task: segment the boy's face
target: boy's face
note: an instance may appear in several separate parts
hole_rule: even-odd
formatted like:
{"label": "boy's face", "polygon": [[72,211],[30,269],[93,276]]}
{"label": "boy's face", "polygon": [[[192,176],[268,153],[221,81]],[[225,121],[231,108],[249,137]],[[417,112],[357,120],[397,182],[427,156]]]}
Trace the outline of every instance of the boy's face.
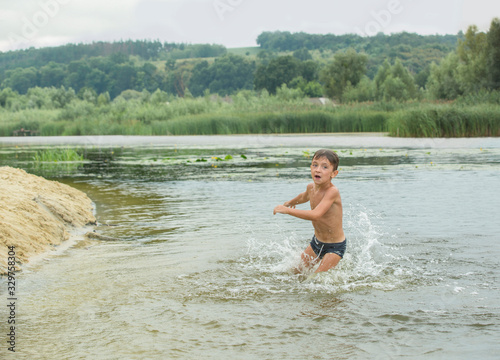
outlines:
{"label": "boy's face", "polygon": [[322,184],[328,182],[338,174],[338,170],[334,170],[333,166],[326,157],[320,157],[312,159],[311,170],[311,175],[315,184]]}

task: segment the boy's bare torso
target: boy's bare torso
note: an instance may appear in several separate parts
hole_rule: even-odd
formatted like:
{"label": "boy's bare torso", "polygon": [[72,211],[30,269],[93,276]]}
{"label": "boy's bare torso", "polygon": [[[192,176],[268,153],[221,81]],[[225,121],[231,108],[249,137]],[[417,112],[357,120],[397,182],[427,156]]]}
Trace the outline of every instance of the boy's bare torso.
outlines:
{"label": "boy's bare torso", "polygon": [[315,231],[316,238],[320,241],[326,243],[337,243],[345,240],[345,236],[343,231],[342,216],[342,205],[339,190],[332,184],[326,188],[322,188],[316,189],[314,184],[309,184],[307,188],[311,209],[312,211],[321,202],[327,191],[334,191],[335,195],[335,200],[331,206],[321,218],[311,221]]}

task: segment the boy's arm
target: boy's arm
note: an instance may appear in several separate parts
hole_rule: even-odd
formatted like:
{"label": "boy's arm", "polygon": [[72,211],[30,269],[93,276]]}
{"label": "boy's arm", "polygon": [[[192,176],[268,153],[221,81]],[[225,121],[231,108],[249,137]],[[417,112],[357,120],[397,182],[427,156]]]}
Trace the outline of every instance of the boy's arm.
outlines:
{"label": "boy's arm", "polygon": [[309,201],[309,187],[310,185],[309,184],[306,190],[306,191],[298,195],[294,198],[284,203],[284,206],[289,207],[295,208],[296,205],[304,203],[308,201]]}
{"label": "boy's arm", "polygon": [[279,213],[287,214],[306,220],[314,221],[319,219],[330,209],[332,205],[335,201],[339,194],[337,188],[330,188],[325,195],[321,201],[314,209],[310,210],[303,210],[281,206],[277,206],[274,210],[274,214]]}
{"label": "boy's arm", "polygon": [[295,208],[296,204],[301,204],[306,202],[309,201],[309,193],[310,187],[313,185],[309,184],[306,189],[306,191],[298,195],[294,198],[292,200],[286,201],[283,205],[279,205],[274,208],[273,214],[280,213],[284,213],[282,209]]}

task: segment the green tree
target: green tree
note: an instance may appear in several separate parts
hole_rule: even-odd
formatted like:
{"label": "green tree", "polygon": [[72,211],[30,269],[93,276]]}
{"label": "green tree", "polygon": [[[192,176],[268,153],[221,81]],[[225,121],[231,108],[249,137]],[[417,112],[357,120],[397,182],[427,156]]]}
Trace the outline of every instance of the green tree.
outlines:
{"label": "green tree", "polygon": [[176,61],[177,60],[172,59],[168,59],[165,64],[165,69],[168,73],[168,71],[173,71],[175,69]]}
{"label": "green tree", "polygon": [[97,105],[100,106],[104,106],[109,104],[111,99],[110,100],[110,96],[108,92],[104,92],[106,93],[101,93],[97,98]]}
{"label": "green tree", "polygon": [[39,71],[40,75],[40,79],[39,84],[42,87],[60,87],[64,82],[66,76],[65,67],[52,61],[46,65],[42,66]]}
{"label": "green tree", "polygon": [[284,101],[292,101],[298,99],[300,99],[304,97],[304,93],[299,89],[289,89],[285,83],[283,83],[282,86],[277,89],[276,90],[276,96],[279,100]]}
{"label": "green tree", "polygon": [[368,76],[364,75],[356,87],[349,86],[344,93],[344,102],[362,102],[371,101],[375,100],[376,96],[375,86],[375,82],[371,80]]}
{"label": "green tree", "polygon": [[52,108],[52,103],[50,95],[51,90],[52,91],[56,89],[52,88],[47,88],[33,87],[27,90],[26,97],[28,101],[27,105],[29,108],[48,109]]}
{"label": "green tree", "polygon": [[253,88],[253,75],[255,68],[255,63],[248,60],[241,56],[230,54],[224,56],[216,59],[215,60],[211,67],[211,71],[213,78],[209,86],[210,93],[217,93],[221,95],[225,95],[234,93],[240,90],[248,90]]}
{"label": "green tree", "polygon": [[474,25],[469,27],[465,35],[465,39],[459,41],[457,51],[460,61],[458,68],[458,74],[462,89],[466,93],[473,93],[488,87],[490,77],[488,76],[487,61],[488,56],[487,49],[487,37],[485,33],[479,32],[478,27]]}
{"label": "green tree", "polygon": [[380,66],[374,80],[376,97],[380,100],[392,101],[390,100],[405,101],[416,98],[420,95],[414,79],[410,72],[405,68],[400,60],[397,58],[392,67],[388,61],[386,61]]}
{"label": "green tree", "polygon": [[160,87],[161,83],[160,77],[156,75],[158,75],[156,66],[151,63],[147,62],[137,71],[137,81],[136,88],[141,89],[145,89],[151,92],[153,92]]}
{"label": "green tree", "polygon": [[189,85],[192,93],[196,96],[201,96],[207,88],[208,89],[213,79],[213,73],[210,68],[209,62],[205,60],[196,64],[192,72]]}
{"label": "green tree", "polygon": [[407,90],[405,83],[403,82],[401,78],[395,77],[390,74],[383,84],[383,99],[386,101],[394,101],[392,100],[401,101],[405,101],[411,99],[411,97]]}
{"label": "green tree", "polygon": [[78,97],[84,101],[85,101],[92,104],[96,104],[97,102],[97,98],[98,98],[97,94],[94,89],[90,88],[85,88],[85,87],[79,90]]}
{"label": "green tree", "polygon": [[310,60],[306,61],[304,61],[300,63],[299,64],[299,70],[301,75],[307,82],[316,81],[318,80],[319,65],[317,62]]}
{"label": "green tree", "polygon": [[0,106],[6,108],[10,108],[10,105],[13,99],[17,98],[19,95],[10,88],[9,87],[2,89],[0,92]]}
{"label": "green tree", "polygon": [[265,50],[260,50],[256,56],[260,64],[265,66],[268,65],[271,60],[276,57],[275,53],[271,51]]}
{"label": "green tree", "polygon": [[323,86],[319,82],[315,81],[308,81],[301,76],[300,76],[290,81],[290,88],[295,89],[300,89],[305,96],[310,97],[323,97]]}
{"label": "green tree", "polygon": [[67,89],[63,86],[61,86],[61,87],[55,90],[51,95],[51,100],[54,108],[63,108],[73,101],[76,97],[75,91],[71,88]]}
{"label": "green tree", "polygon": [[110,95],[113,97],[121,93],[122,91],[130,89],[135,89],[137,71],[135,67],[127,63],[115,66],[112,71],[111,76],[113,79],[113,84],[112,91]]}
{"label": "green tree", "polygon": [[108,75],[100,69],[94,68],[87,73],[84,83],[84,87],[91,88],[98,93],[102,93],[107,92],[110,88],[110,84],[111,82]]}
{"label": "green tree", "polygon": [[299,60],[302,61],[312,60],[313,59],[308,49],[304,48],[303,48],[293,52],[293,57],[294,57]]}
{"label": "green tree", "polygon": [[319,82],[315,81],[309,81],[302,90],[306,96],[311,97],[322,97],[323,95],[323,91],[324,91],[323,87]]}
{"label": "green tree", "polygon": [[254,80],[256,90],[267,89],[270,94],[275,94],[277,89],[284,84],[289,85],[293,79],[301,75],[299,61],[291,56],[281,56],[271,60],[267,66],[261,64],[256,70]]}
{"label": "green tree", "polygon": [[33,67],[22,69],[21,67],[14,70],[8,70],[5,75],[5,79],[2,83],[2,87],[9,87],[13,90],[21,94],[26,94],[29,88],[38,86],[38,73],[37,69]]}
{"label": "green tree", "polygon": [[391,70],[391,76],[396,79],[398,79],[403,83],[405,91],[405,96],[399,99],[405,100],[414,99],[418,97],[418,90],[416,86],[414,78],[407,68],[405,68],[400,60],[397,58]]}
{"label": "green tree", "polygon": [[390,62],[386,59],[380,67],[379,67],[374,79],[375,85],[376,96],[378,99],[382,99],[383,95],[383,85],[388,76],[390,75],[391,71],[391,66]]}
{"label": "green tree", "polygon": [[175,94],[180,97],[184,97],[188,85],[193,71],[193,63],[186,61],[176,61],[174,70],[169,71],[167,77],[165,84],[165,91]]}
{"label": "green tree", "polygon": [[420,88],[425,88],[427,82],[430,75],[430,70],[431,66],[429,65],[423,69],[414,77],[416,85]]}
{"label": "green tree", "polygon": [[117,99],[119,99],[118,101],[122,100],[127,101],[135,100],[139,100],[141,99],[143,95],[142,92],[135,90],[127,89],[129,90],[125,90],[116,97],[114,101]]}
{"label": "green tree", "polygon": [[157,105],[167,103],[169,99],[169,95],[165,92],[159,89],[158,89],[151,95],[150,100],[150,102],[153,104]]}
{"label": "green tree", "polygon": [[77,61],[71,61],[67,68],[68,72],[68,76],[66,78],[66,87],[70,87],[74,89],[78,92],[82,88],[86,86],[85,81],[88,74],[90,73],[91,69],[87,62],[83,60]]}
{"label": "green tree", "polygon": [[331,98],[335,98],[342,103],[343,99],[343,94],[347,87],[356,86],[366,72],[368,59],[367,54],[357,53],[354,49],[350,48],[348,50],[335,53],[333,60],[326,68],[322,74],[322,81],[325,85],[326,94]]}
{"label": "green tree", "polygon": [[227,54],[222,57],[218,58],[211,64],[206,61],[199,62],[194,68],[189,83],[189,89],[194,96],[202,96],[207,89],[212,93],[216,93],[223,96],[234,93],[240,90],[252,89],[253,85],[253,73],[255,69],[255,63],[249,61],[244,57],[232,54]]}
{"label": "green tree", "polygon": [[122,52],[115,52],[110,55],[110,60],[114,63],[118,65],[118,64],[122,64],[126,63],[129,59],[129,56],[126,54]]}
{"label": "green tree", "polygon": [[426,85],[426,89],[432,99],[441,99],[452,100],[463,94],[460,83],[458,74],[459,58],[456,52],[452,52],[444,59],[438,65],[434,63],[431,65],[430,74]]}
{"label": "green tree", "polygon": [[488,72],[490,76],[490,86],[494,89],[500,89],[500,19],[496,18],[492,20],[490,28],[487,37],[487,62]]}

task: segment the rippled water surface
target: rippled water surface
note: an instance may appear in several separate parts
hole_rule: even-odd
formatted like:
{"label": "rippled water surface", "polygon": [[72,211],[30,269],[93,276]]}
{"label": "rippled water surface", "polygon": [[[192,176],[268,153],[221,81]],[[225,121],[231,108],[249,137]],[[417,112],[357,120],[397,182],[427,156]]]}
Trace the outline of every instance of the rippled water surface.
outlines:
{"label": "rippled water surface", "polygon": [[[64,138],[39,140],[0,140],[0,162],[71,185],[85,192],[95,202],[99,233],[119,239],[115,241],[78,240],[69,248],[48,254],[45,259],[26,266],[18,276],[18,333],[16,355],[8,354],[4,340],[0,350],[1,358],[30,359],[382,359],[394,358],[435,359],[496,359],[500,350],[499,225],[500,139],[413,140],[378,137],[285,136],[273,137]],[[309,279],[289,272],[312,236],[311,223],[282,215],[272,216],[273,207],[301,193],[310,181],[309,158],[319,146],[337,150],[341,159],[340,172],[334,181],[341,193],[344,206],[344,225],[348,243],[347,254],[336,269]],[[76,163],[34,163],[32,159],[37,150],[69,146],[79,149],[86,159]],[[0,279],[1,293],[5,303],[6,279]],[[7,323],[1,319],[1,333],[6,335]]]}

